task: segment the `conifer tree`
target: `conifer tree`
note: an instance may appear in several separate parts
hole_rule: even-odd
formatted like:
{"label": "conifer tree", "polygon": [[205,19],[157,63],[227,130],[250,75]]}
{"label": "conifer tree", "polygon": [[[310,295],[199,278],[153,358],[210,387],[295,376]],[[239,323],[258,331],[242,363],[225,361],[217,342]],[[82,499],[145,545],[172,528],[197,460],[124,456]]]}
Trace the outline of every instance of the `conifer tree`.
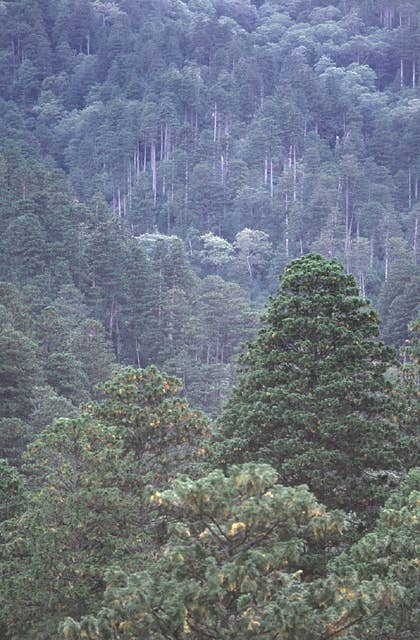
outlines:
{"label": "conifer tree", "polygon": [[278,470],[282,481],[292,485],[306,483],[319,499],[329,506],[352,510],[364,515],[374,512],[386,495],[387,487],[376,479],[374,471],[403,468],[401,437],[396,422],[389,384],[383,376],[393,360],[393,351],[375,339],[379,332],[377,315],[360,296],[353,277],[344,273],[341,264],[310,253],[287,266],[277,297],[271,299],[263,321],[265,325],[242,357],[242,376],[219,421],[217,438],[217,454],[220,464],[248,461],[268,462]]}

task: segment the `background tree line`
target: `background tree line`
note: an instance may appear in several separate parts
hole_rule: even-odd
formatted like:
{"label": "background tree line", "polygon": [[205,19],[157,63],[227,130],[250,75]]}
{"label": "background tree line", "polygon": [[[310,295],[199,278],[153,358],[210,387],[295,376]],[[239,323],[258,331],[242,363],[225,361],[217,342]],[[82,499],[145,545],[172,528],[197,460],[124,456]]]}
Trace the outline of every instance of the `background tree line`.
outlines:
{"label": "background tree line", "polygon": [[[79,201],[97,210],[99,193],[128,233],[177,235],[186,245],[189,263],[202,275],[218,275],[237,284],[255,301],[276,289],[275,276],[290,259],[314,250],[328,257],[338,257],[381,311],[385,341],[399,345],[407,338],[407,323],[415,318],[419,302],[418,243],[419,180],[418,149],[420,126],[419,92],[419,12],[416,2],[308,1],[192,0],[118,0],[106,2],[87,0],[23,0],[1,3],[0,47],[1,85],[0,134],[4,143],[18,145],[26,158],[37,159],[50,169],[63,168]],[[117,269],[101,264],[101,278],[108,280],[107,300],[96,300],[98,320],[112,329],[116,357],[135,361],[135,339],[128,346],[119,323],[123,304],[113,296],[112,287],[119,291]],[[64,220],[56,219],[62,249],[73,251]],[[30,234],[20,216],[7,236]],[[29,228],[42,252],[42,229]],[[66,212],[73,222],[79,214]],[[180,317],[179,307],[172,316]]]}

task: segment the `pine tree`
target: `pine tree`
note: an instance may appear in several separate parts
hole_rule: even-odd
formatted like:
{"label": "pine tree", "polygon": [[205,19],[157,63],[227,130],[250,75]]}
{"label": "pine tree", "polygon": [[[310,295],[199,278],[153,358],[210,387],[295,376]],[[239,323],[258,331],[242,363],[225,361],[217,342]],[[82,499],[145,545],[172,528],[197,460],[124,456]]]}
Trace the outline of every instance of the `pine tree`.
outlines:
{"label": "pine tree", "polygon": [[383,502],[387,487],[377,482],[374,470],[401,469],[403,462],[389,384],[383,376],[393,359],[393,351],[374,339],[378,334],[378,320],[368,301],[361,298],[352,276],[345,274],[337,260],[329,261],[316,254],[310,254],[292,262],[286,269],[277,297],[271,299],[263,321],[265,325],[242,357],[242,377],[224,411],[218,425],[217,454],[220,463],[251,461],[269,462],[278,470],[282,481],[292,485],[307,483],[316,496],[329,506],[353,510],[365,516]]}
{"label": "pine tree", "polygon": [[335,606],[319,608],[317,592],[321,590],[308,580],[303,580],[307,543],[339,531],[343,523],[341,514],[327,512],[305,487],[293,488],[278,485],[276,472],[267,465],[232,466],[226,475],[219,469],[195,481],[187,476],[176,479],[170,490],[152,493],[150,500],[171,524],[167,543],[151,562],[132,575],[119,571],[109,571],[109,584],[103,606],[97,616],[87,616],[79,623],[68,617],[62,625],[62,637],[68,640],[86,638],[100,640],[110,637],[113,628],[127,640],[201,640],[205,638],[228,640],[256,637],[271,640],[282,638],[306,640],[336,616]]}

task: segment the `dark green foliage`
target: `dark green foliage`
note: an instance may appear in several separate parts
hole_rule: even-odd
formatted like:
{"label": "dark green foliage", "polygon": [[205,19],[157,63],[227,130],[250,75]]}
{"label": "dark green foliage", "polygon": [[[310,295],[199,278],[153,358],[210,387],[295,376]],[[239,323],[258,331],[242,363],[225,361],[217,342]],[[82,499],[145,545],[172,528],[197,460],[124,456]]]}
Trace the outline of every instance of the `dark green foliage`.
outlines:
{"label": "dark green foliage", "polygon": [[360,581],[369,581],[378,577],[384,584],[388,584],[395,593],[400,593],[400,597],[394,602],[390,602],[387,609],[372,610],[372,615],[362,623],[358,636],[362,639],[368,638],[373,640],[391,637],[397,640],[413,640],[417,637],[420,620],[419,601],[419,568],[418,551],[420,520],[420,469],[413,469],[401,486],[388,500],[373,531],[365,536],[345,555],[338,558],[332,565],[334,570],[343,576],[357,575]]}
{"label": "dark green foliage", "polygon": [[[418,225],[412,224],[419,198],[419,110],[417,100],[419,77],[419,18],[414,4],[375,7],[370,3],[275,2],[224,1],[188,2],[78,2],[27,0],[1,4],[0,49],[3,100],[0,106],[0,131],[5,139],[52,167],[59,166],[68,173],[79,197],[86,202],[100,192],[120,222],[124,218],[133,233],[176,233],[184,239],[212,231],[230,242],[245,228],[268,233],[277,253],[293,258],[314,248],[339,259],[357,276],[362,287],[376,300],[389,265],[387,244],[392,237],[408,243],[413,255],[418,251]],[[22,277],[27,277],[31,268],[54,270],[44,255],[52,250],[63,258],[60,277],[76,277],[74,256],[80,258],[80,234],[69,228],[66,208],[80,221],[81,206],[49,188],[41,172],[35,171],[45,197],[37,193],[38,212],[46,209],[40,226],[29,216],[24,205],[35,198],[20,180],[10,184],[7,174],[0,172],[0,183],[5,192],[7,238],[20,238],[22,246],[7,246],[8,258]],[[98,314],[114,316],[113,307],[124,305],[112,285],[122,281],[118,268],[112,273],[104,260],[96,261],[96,277],[103,267],[108,289],[105,306],[96,297]],[[389,330],[389,340],[400,339],[404,322]],[[234,276],[256,295],[255,286],[239,273]],[[19,194],[13,206],[9,197],[17,187]],[[23,229],[38,237],[36,247]],[[8,153],[8,163],[17,162],[14,151]],[[113,327],[114,346],[118,346],[117,326]],[[77,277],[83,277],[83,265],[79,260]],[[266,273],[258,285],[267,289]],[[406,300],[404,315],[413,312]],[[54,200],[55,216],[49,214]]]}
{"label": "dark green foliage", "polygon": [[306,542],[340,529],[342,522],[341,514],[328,514],[305,487],[287,488],[276,483],[276,473],[268,466],[246,465],[231,468],[225,476],[220,470],[194,481],[187,477],[178,478],[169,491],[152,493],[150,499],[171,523],[168,541],[154,562],[145,566],[143,570],[127,576],[120,572],[111,572],[103,608],[96,618],[86,617],[80,625],[69,619],[63,625],[64,638],[105,638],[113,627],[128,638],[163,639],[215,637],[224,639],[243,638],[254,635],[272,639],[287,631],[295,638],[309,639],[309,631],[325,625],[331,615],[331,610],[318,612],[314,587],[303,580],[302,564]]}
{"label": "dark green foliage", "polygon": [[26,418],[31,411],[31,398],[33,394],[33,389],[38,379],[39,369],[37,362],[36,345],[22,332],[14,329],[9,325],[5,325],[0,332],[0,418]]}
{"label": "dark green foliage", "polygon": [[21,510],[24,503],[23,494],[24,484],[24,480],[17,470],[13,467],[4,459],[0,459],[0,524],[16,516]]}
{"label": "dark green foliage", "polygon": [[251,460],[269,462],[279,471],[282,481],[288,484],[307,483],[313,492],[328,505],[357,511],[361,517],[371,517],[387,492],[387,487],[374,482],[369,475],[369,470],[402,469],[404,462],[389,384],[385,381],[384,374],[393,361],[392,351],[376,340],[379,331],[377,316],[366,301],[361,298],[352,276],[345,275],[339,263],[311,254],[293,262],[286,268],[277,297],[271,299],[263,320],[265,325],[259,332],[255,342],[249,345],[242,359],[242,376],[221,416],[216,440],[218,449],[217,460],[222,464]]}
{"label": "dark green foliage", "polygon": [[197,465],[198,447],[200,441],[208,435],[209,425],[204,415],[190,408],[186,400],[178,397],[180,381],[159,372],[154,366],[143,369],[125,368],[114,373],[113,378],[98,387],[101,397],[100,402],[89,402],[84,409],[84,413],[92,419],[97,420],[106,425],[111,425],[118,428],[123,437],[127,450],[133,452],[137,460],[141,462],[143,470],[142,482],[153,482],[160,485],[164,485],[179,472],[195,470]]}
{"label": "dark green foliage", "polygon": [[[360,535],[360,523],[373,527],[378,508],[418,457],[418,353],[413,330],[419,304],[420,109],[419,105],[420,25],[417,3],[298,0],[21,0],[0,2],[0,140],[0,260],[0,348],[0,454],[10,462],[0,464],[0,636],[8,640],[54,639],[62,619],[100,613],[62,626],[66,637],[103,638],[240,638],[312,640],[414,640],[416,632],[414,475],[390,501],[375,529],[327,570],[327,561]],[[207,448],[208,423],[187,401],[218,417],[236,379],[234,361],[241,342],[253,340],[259,309],[289,262],[311,251],[339,260],[344,266],[310,255],[288,266],[279,296],[271,301],[263,329],[243,360],[243,376],[219,424],[219,440]],[[327,513],[306,489],[278,486],[274,470],[252,465],[197,478],[213,464],[208,449],[220,460],[272,462],[284,484],[306,482],[317,497],[352,512],[340,537],[341,516]],[[377,318],[364,301],[367,295],[378,305],[385,343],[399,347],[400,368],[378,340]],[[10,463],[27,473],[26,491]],[[26,469],[22,464],[23,449],[31,442]],[[194,479],[175,479],[186,470]]]}
{"label": "dark green foliage", "polygon": [[196,471],[200,457],[199,442],[207,436],[208,425],[203,415],[190,409],[186,401],[176,397],[180,382],[151,367],[143,370],[130,368],[120,371],[101,387],[102,401],[86,405],[81,419],[62,419],[45,428],[29,447],[25,459],[29,490],[21,513],[6,522],[0,530],[1,550],[0,624],[7,628],[7,637],[31,638],[54,633],[60,620],[69,615],[78,616],[94,608],[102,591],[104,574],[108,566],[120,566],[131,570],[155,550],[162,523],[154,515],[155,508],[145,488],[150,481],[166,489],[168,480],[183,470]]}
{"label": "dark green foliage", "polygon": [[[31,489],[27,496],[22,512],[4,524],[0,531],[1,546],[0,561],[2,580],[0,592],[0,623],[7,632],[7,637],[31,638],[54,634],[60,619],[72,611],[74,615],[91,607],[101,593],[103,574],[106,564],[124,557],[127,536],[131,530],[134,539],[139,533],[139,497],[134,491],[126,492],[127,483],[133,472],[130,460],[124,457],[121,438],[115,427],[107,427],[96,422],[61,420],[46,429],[32,444],[26,457],[26,469]],[[125,533],[124,539],[119,536],[122,529]]]}
{"label": "dark green foliage", "polygon": [[415,594],[418,565],[415,550],[418,527],[418,478],[413,473],[401,491],[389,501],[374,532],[366,536],[346,554],[337,559],[322,578],[315,579],[305,572],[307,548],[314,540],[325,540],[342,529],[342,515],[336,512],[328,513],[305,487],[290,488],[278,484],[276,474],[270,466],[246,464],[232,467],[226,473],[215,471],[195,482],[185,476],[178,479],[168,491],[152,493],[151,498],[171,524],[167,541],[157,556],[137,572],[110,571],[102,608],[99,613],[83,617],[80,623],[68,617],[60,627],[64,640],[84,638],[99,640],[112,636],[150,640],[201,640],[203,636],[228,640],[249,638],[310,640],[317,638],[324,640],[338,636],[346,640],[382,638],[388,633],[397,638],[414,639],[416,619]]}

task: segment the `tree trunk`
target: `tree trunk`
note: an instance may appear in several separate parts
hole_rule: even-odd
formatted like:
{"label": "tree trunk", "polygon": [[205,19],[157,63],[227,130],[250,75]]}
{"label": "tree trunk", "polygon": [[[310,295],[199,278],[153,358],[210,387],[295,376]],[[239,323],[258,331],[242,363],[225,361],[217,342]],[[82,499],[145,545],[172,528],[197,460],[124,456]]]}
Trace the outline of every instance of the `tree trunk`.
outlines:
{"label": "tree trunk", "polygon": [[214,105],[213,118],[213,142],[215,146],[217,139],[218,115],[217,110],[217,105],[216,101]]}
{"label": "tree trunk", "polygon": [[412,179],[411,166],[408,170],[408,208],[410,209],[412,205]]}
{"label": "tree trunk", "polygon": [[141,368],[140,348],[140,343],[137,337],[136,336],[135,343],[136,359],[138,368]]}
{"label": "tree trunk", "polygon": [[348,254],[350,247],[350,239],[351,235],[350,222],[350,181],[349,176],[346,176],[345,181],[345,248],[345,253]]}
{"label": "tree trunk", "polygon": [[273,185],[273,160],[274,159],[270,158],[270,194],[271,204],[271,208],[273,208],[273,198],[274,194]]}
{"label": "tree trunk", "polygon": [[183,222],[185,226],[188,221],[189,205],[189,170],[188,157],[186,153],[185,173],[184,184],[184,218]]}
{"label": "tree trunk", "polygon": [[153,141],[151,144],[151,162],[152,180],[153,198],[154,202],[154,206],[156,206],[157,194],[157,185],[156,162],[156,143]]}

